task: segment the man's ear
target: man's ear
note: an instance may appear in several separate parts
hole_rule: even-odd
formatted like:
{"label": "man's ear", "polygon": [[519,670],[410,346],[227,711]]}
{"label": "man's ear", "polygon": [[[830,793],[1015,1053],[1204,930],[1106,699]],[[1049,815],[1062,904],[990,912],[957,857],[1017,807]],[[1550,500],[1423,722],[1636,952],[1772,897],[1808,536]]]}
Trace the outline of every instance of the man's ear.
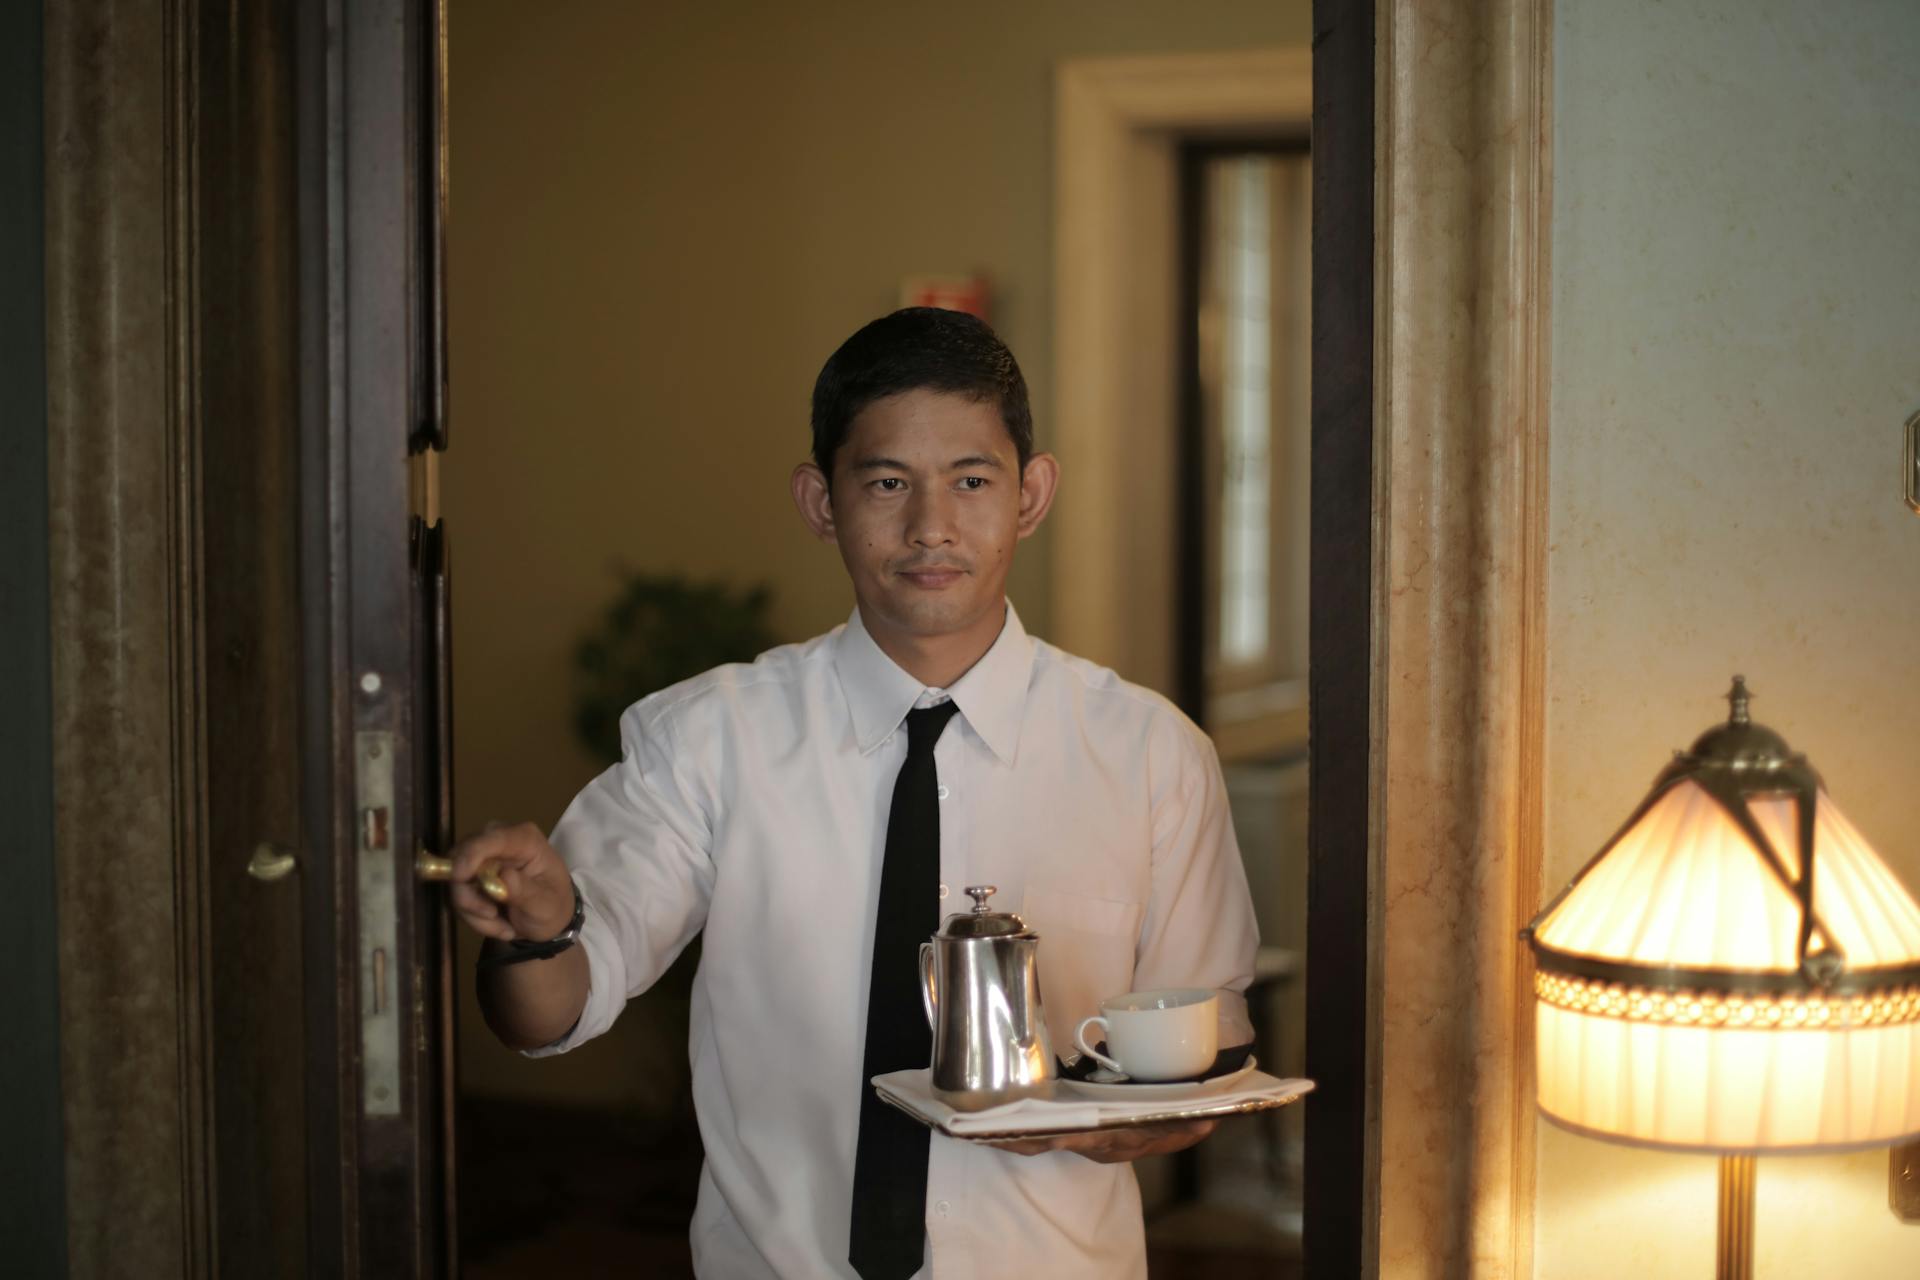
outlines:
{"label": "man's ear", "polygon": [[1039,453],[1030,457],[1021,476],[1019,516],[1017,526],[1017,536],[1023,539],[1033,533],[1044,519],[1050,509],[1057,491],[1060,471],[1058,461],[1049,453]]}
{"label": "man's ear", "polygon": [[812,533],[821,541],[831,543],[836,542],[836,532],[830,492],[826,476],[816,464],[809,461],[797,465],[791,476],[790,487],[793,500],[802,518]]}

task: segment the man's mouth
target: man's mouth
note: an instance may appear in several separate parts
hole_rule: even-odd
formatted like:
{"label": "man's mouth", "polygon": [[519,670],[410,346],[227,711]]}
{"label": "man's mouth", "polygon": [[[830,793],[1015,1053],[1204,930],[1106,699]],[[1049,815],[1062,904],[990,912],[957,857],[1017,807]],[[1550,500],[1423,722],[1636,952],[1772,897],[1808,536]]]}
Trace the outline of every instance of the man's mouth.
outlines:
{"label": "man's mouth", "polygon": [[941,589],[965,576],[965,570],[952,565],[935,565],[900,570],[898,574],[914,585],[926,589]]}

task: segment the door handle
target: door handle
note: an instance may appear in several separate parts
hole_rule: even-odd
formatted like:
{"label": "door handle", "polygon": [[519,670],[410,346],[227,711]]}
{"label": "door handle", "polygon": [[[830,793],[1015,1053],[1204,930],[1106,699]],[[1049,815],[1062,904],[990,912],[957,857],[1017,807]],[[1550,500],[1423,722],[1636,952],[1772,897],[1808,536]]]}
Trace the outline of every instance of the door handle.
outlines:
{"label": "door handle", "polygon": [[[415,870],[418,879],[427,882],[442,882],[450,880],[454,862],[449,858],[433,854],[423,848],[416,853]],[[482,868],[476,877],[476,882],[481,892],[494,901],[502,903],[506,902],[509,896],[507,888],[499,875],[496,867],[489,865]]]}
{"label": "door handle", "polygon": [[[297,852],[271,842],[262,842],[256,846],[247,866],[247,873],[255,879],[264,882],[274,882],[285,878],[298,868]],[[453,864],[451,859],[431,854],[423,849],[416,854],[415,870],[418,879],[428,882],[444,882],[451,878]],[[475,879],[481,891],[496,902],[505,902],[510,894],[494,866],[486,866]]]}
{"label": "door handle", "polygon": [[264,840],[257,845],[247,866],[247,873],[258,881],[273,882],[284,878],[297,868],[297,856],[294,851]]}

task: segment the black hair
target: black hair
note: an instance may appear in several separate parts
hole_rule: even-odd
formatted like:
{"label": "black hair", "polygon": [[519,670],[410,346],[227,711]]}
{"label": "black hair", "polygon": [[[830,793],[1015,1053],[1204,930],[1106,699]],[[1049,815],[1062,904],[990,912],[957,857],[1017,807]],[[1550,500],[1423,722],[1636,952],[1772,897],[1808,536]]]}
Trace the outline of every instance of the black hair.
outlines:
{"label": "black hair", "polygon": [[831,483],[834,458],[854,419],[872,402],[918,388],[957,395],[996,406],[1015,446],[1021,473],[1032,454],[1032,417],[1025,380],[1011,352],[986,323],[966,313],[929,307],[904,308],[867,324],[845,341],[826,361],[812,390],[812,457]]}

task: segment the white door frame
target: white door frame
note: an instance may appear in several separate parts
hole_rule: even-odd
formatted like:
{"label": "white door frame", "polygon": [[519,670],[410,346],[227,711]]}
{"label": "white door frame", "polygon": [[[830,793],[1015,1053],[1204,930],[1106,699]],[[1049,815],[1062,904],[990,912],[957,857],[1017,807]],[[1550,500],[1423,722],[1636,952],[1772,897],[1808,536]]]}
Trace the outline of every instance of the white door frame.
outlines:
{"label": "white door frame", "polygon": [[1229,52],[1081,59],[1061,63],[1056,76],[1056,133],[1054,411],[1050,447],[1062,457],[1066,481],[1051,520],[1051,638],[1067,649],[1163,692],[1173,688],[1177,433],[1178,145],[1182,137],[1308,129],[1312,105],[1311,52],[1303,46]]}

